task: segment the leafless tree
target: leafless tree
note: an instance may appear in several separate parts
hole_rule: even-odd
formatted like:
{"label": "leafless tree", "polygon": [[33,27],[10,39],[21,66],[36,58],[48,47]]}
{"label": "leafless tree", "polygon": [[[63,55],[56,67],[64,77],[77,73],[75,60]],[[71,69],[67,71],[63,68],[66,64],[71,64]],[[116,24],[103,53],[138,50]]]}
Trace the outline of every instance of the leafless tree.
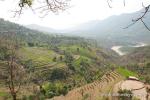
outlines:
{"label": "leafless tree", "polygon": [[[144,21],[144,19],[147,14],[148,12],[149,14],[150,4],[146,6],[145,7],[143,3],[142,2],[142,6],[144,10],[145,11],[140,14],[142,15],[137,18],[133,19],[132,18],[132,23],[123,29],[126,29],[130,27],[140,21],[141,21],[147,30],[150,31],[150,29]],[[108,5],[111,9],[112,7],[111,5],[112,1],[112,0],[107,0]],[[126,0],[123,0],[124,7],[126,4]]]}
{"label": "leafless tree", "polygon": [[19,91],[22,84],[23,82],[24,84],[25,78],[25,71],[23,67],[24,66],[21,66],[18,62],[17,50],[19,49],[19,45],[18,44],[15,40],[16,40],[14,36],[16,36],[12,33],[7,33],[9,34],[4,34],[0,36],[0,48],[6,51],[2,51],[5,52],[5,59],[2,61],[5,62],[5,73],[4,73],[6,85],[9,89],[10,90],[10,94],[12,95],[13,100],[16,100],[17,98],[17,94]]}
{"label": "leafless tree", "polygon": [[[19,16],[24,12],[21,12],[25,9],[30,8],[35,14],[36,12],[41,13],[39,14],[43,16],[41,17],[44,17],[50,13],[50,12],[57,13],[61,11],[62,11],[66,10],[69,6],[69,1],[71,0],[18,0],[18,7],[20,7],[16,9],[18,10],[12,11],[16,14],[14,16],[15,18],[18,14]],[[34,5],[39,5],[39,7],[34,7]]]}

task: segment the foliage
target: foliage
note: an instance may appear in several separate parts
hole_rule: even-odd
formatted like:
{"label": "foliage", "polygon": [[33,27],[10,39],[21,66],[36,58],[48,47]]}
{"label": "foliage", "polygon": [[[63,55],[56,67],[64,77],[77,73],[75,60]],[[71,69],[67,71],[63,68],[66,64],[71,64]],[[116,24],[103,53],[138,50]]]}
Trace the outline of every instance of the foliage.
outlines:
{"label": "foliage", "polygon": [[118,91],[119,95],[118,99],[121,100],[132,100],[133,95],[131,91],[129,90],[125,90],[127,89],[123,90],[120,90]]}
{"label": "foliage", "polygon": [[[17,50],[17,54],[19,58],[16,59],[17,63],[18,63],[24,66],[24,67],[27,72],[27,78],[30,77],[29,82],[33,83],[39,86],[40,86],[46,82],[50,82],[49,88],[50,89],[45,89],[45,84],[43,87],[45,90],[41,89],[41,94],[48,96],[46,97],[51,97],[56,96],[61,94],[65,95],[66,94],[68,90],[72,89],[75,87],[81,86],[87,83],[93,82],[95,79],[99,79],[103,75],[105,71],[109,70],[110,66],[110,62],[105,62],[107,61],[106,56],[109,60],[109,56],[104,51],[100,49],[95,47],[95,40],[93,43],[92,40],[91,40],[79,37],[75,37],[59,35],[52,35],[46,34],[28,29],[13,23],[6,21],[2,20],[0,24],[0,32],[1,30],[0,36],[8,35],[9,31],[15,30],[16,37],[19,42],[20,46],[19,50]],[[1,67],[3,64],[6,65],[4,61],[8,57],[3,55],[7,55],[5,48],[0,48],[0,60],[4,60],[0,63]],[[26,98],[31,98],[31,99],[37,96],[38,95],[34,94]],[[3,68],[0,67],[0,71],[3,71]],[[95,63],[96,61],[101,63],[99,64]],[[5,31],[8,30],[7,32],[2,32]],[[98,55],[97,54],[97,50],[98,52],[99,50]],[[44,92],[46,90],[46,93]]]}
{"label": "foliage", "polygon": [[117,72],[121,74],[123,76],[127,78],[127,77],[132,76],[136,76],[137,78],[137,74],[122,67],[119,67],[117,70]]}
{"label": "foliage", "polygon": [[67,73],[64,69],[56,68],[57,69],[53,69],[52,72],[51,77],[50,75],[50,80],[54,81],[57,80],[63,80],[67,78]]}
{"label": "foliage", "polygon": [[44,85],[43,86],[46,91],[46,96],[50,98],[54,97],[55,96],[62,95],[66,95],[68,91],[68,86],[67,86],[64,84],[59,82],[55,83],[51,83],[49,82]]}
{"label": "foliage", "polygon": [[21,65],[24,65],[28,72],[34,72],[35,70],[35,65],[34,67],[32,59],[31,59],[24,61],[19,61],[23,64]]}
{"label": "foliage", "polygon": [[65,55],[65,60],[66,64],[68,64],[72,63],[73,59],[74,61],[72,54],[68,52],[66,52]]}
{"label": "foliage", "polygon": [[141,80],[147,83],[150,83],[150,72],[149,74],[150,70],[149,62],[144,61],[146,62],[145,63],[139,64],[132,64],[126,65],[127,69],[133,71],[131,72],[136,72]]}

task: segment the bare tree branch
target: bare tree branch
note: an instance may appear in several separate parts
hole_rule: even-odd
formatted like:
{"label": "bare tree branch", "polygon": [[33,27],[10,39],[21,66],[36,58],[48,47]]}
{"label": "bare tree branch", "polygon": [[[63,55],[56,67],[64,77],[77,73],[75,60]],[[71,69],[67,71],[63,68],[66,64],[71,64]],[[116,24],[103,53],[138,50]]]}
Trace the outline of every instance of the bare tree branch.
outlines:
{"label": "bare tree branch", "polygon": [[6,80],[6,84],[8,87],[13,98],[13,100],[16,100],[17,98],[17,93],[19,92],[20,88],[20,87],[25,80],[24,81],[25,77],[25,71],[23,67],[23,66],[20,65],[20,63],[18,63],[18,58],[19,58],[17,54],[18,49],[19,51],[19,47],[18,44],[19,46],[17,39],[15,35],[16,35],[16,33],[12,33],[8,32],[9,33],[5,33],[1,34],[0,39],[1,40],[0,43],[0,48],[3,48],[3,52],[7,52],[3,55],[5,56],[5,60],[2,62],[5,62],[6,66],[4,72],[5,72]]}
{"label": "bare tree branch", "polygon": [[113,1],[111,0],[107,0],[107,5],[108,3],[109,8],[112,8],[111,4],[109,3]]}
{"label": "bare tree branch", "polygon": [[124,7],[126,4],[125,0],[123,0]]}
{"label": "bare tree branch", "polygon": [[140,21],[141,21],[148,31],[150,31],[150,29],[143,20],[148,12],[149,12],[150,5],[149,5],[145,7],[142,2],[142,6],[144,7],[144,11],[142,15],[141,16],[137,18],[132,20],[133,23],[122,29],[126,29],[130,27]]}
{"label": "bare tree branch", "polygon": [[142,19],[141,20],[141,21],[148,31],[150,31],[150,29]]}
{"label": "bare tree branch", "polygon": [[[69,6],[68,2],[71,0],[37,0],[33,2],[33,0],[19,0],[18,6],[20,7],[18,9],[20,10],[11,11],[14,12],[15,12],[14,17],[19,16],[21,15],[25,7],[27,10],[28,8],[32,10],[35,15],[37,10],[37,12],[40,12],[37,14],[42,14],[42,17],[44,17],[50,13],[48,12],[56,13],[56,14],[60,12],[61,11],[62,11],[66,10]],[[38,2],[40,5],[40,7],[34,8],[33,5],[34,7],[34,2]]]}

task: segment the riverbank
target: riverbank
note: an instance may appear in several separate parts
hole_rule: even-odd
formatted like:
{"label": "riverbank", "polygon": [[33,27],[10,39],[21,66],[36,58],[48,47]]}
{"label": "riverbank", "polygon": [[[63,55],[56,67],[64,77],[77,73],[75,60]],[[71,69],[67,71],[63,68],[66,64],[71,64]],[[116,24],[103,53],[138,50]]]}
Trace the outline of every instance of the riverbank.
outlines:
{"label": "riverbank", "polygon": [[123,46],[113,46],[111,49],[117,53],[118,55],[122,56],[126,54],[127,53],[125,53],[120,50]]}
{"label": "riverbank", "polygon": [[126,52],[121,50],[121,48],[125,47],[123,48],[127,47],[130,48],[128,47],[134,48],[143,47],[149,45],[145,43],[139,43],[135,45],[130,46],[132,45],[126,46],[120,46],[122,45],[118,46],[114,46],[110,49],[114,51],[120,56],[126,55],[128,52],[127,50]]}

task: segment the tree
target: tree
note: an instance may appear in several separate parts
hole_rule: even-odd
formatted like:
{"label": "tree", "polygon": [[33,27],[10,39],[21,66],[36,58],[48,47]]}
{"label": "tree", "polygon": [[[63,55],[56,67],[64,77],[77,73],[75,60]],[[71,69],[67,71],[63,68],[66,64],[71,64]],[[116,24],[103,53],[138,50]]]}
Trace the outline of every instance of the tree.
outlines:
{"label": "tree", "polygon": [[[39,14],[42,14],[42,17],[46,17],[44,16],[48,15],[49,12],[58,13],[58,12],[66,10],[69,4],[68,5],[69,1],[70,0],[18,0],[17,3],[18,1],[18,6],[17,10],[16,10],[12,12],[16,12],[15,13],[14,17],[18,15],[20,16],[21,15],[23,10],[27,8],[31,9],[34,13],[39,12]],[[39,7],[35,7],[36,5],[40,5]]]}
{"label": "tree", "polygon": [[77,48],[77,52],[79,52],[79,50],[81,49]]}
{"label": "tree", "polygon": [[67,73],[64,69],[56,68],[55,69],[54,68],[50,77],[50,80],[54,81],[57,80],[62,80],[67,78]]}
{"label": "tree", "polygon": [[57,58],[55,56],[53,59],[53,62],[56,62]]}
{"label": "tree", "polygon": [[[12,33],[5,34],[2,35],[1,33],[0,40],[0,48],[2,48],[4,49],[1,49],[1,51],[2,52],[4,52],[4,56],[3,63],[4,61],[6,66],[5,73],[6,78],[5,80],[6,84],[8,87],[12,96],[13,100],[16,100],[17,98],[17,93],[19,92],[20,88],[20,87],[24,81],[25,79],[25,70],[23,66],[18,62],[18,58],[19,59],[17,55],[17,52],[19,48],[19,45],[16,38],[15,39],[15,35],[16,34]],[[2,50],[6,50],[4,51],[2,51]]]}
{"label": "tree", "polygon": [[74,59],[71,53],[69,52],[65,52],[65,61],[67,65],[71,63],[72,63],[72,62]]}
{"label": "tree", "polygon": [[61,62],[63,59],[63,57],[61,56],[59,58]]}
{"label": "tree", "polygon": [[30,47],[34,47],[34,43],[29,42],[28,45]]}

